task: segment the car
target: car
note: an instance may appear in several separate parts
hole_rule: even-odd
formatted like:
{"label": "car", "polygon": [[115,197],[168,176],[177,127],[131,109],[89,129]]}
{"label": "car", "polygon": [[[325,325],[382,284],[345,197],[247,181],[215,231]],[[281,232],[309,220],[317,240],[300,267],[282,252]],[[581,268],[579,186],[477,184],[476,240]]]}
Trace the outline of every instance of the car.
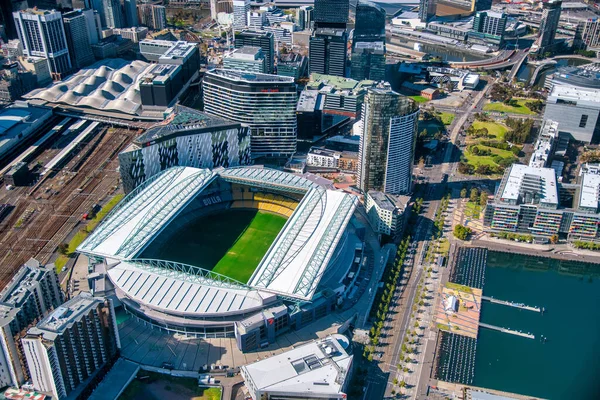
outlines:
{"label": "car", "polygon": [[163,362],[161,366],[163,369],[167,369],[170,370],[174,369],[174,367],[173,363],[169,362]]}

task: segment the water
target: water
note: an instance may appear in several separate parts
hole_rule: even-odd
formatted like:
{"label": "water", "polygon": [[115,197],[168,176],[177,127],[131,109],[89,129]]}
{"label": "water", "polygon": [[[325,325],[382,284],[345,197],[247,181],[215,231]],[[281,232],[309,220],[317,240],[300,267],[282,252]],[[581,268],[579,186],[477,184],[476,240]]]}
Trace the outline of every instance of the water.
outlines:
{"label": "water", "polygon": [[[482,322],[532,333],[537,337],[533,340],[483,328],[479,329],[474,385],[483,387],[552,399],[600,399],[600,382],[597,369],[600,365],[600,282],[600,265],[546,259],[519,255],[490,252],[488,258],[484,295],[546,308],[544,314],[513,308],[484,301],[481,316]],[[540,341],[541,334],[548,338],[545,344]]]}
{"label": "water", "polygon": [[[561,59],[557,61],[556,66],[549,67],[541,72],[540,71],[539,77],[537,80],[536,86],[543,87],[547,76],[552,74],[556,71],[557,67],[570,66],[578,66],[587,64],[590,62],[585,60],[577,59]],[[524,63],[519,70],[517,74],[517,80],[521,82],[529,82],[536,68],[536,66],[532,64],[528,64]]]}

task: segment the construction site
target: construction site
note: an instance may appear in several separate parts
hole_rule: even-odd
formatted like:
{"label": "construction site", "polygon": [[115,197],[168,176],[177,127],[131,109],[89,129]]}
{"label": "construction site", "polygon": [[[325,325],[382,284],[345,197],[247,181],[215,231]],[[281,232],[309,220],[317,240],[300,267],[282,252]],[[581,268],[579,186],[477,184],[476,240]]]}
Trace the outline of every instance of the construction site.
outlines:
{"label": "construction site", "polygon": [[[91,217],[120,191],[118,164],[118,155],[142,130],[120,127],[113,127],[102,123],[58,117],[53,128],[28,147],[21,148],[16,158],[4,163],[4,168],[0,171],[4,184],[0,191],[0,287],[4,287],[16,271],[24,262],[33,257],[42,263],[54,262],[60,246],[62,255],[68,262],[72,251],[67,245],[74,235],[85,230],[87,224],[91,223]],[[13,184],[11,179],[16,168],[26,171],[25,183]],[[64,264],[56,266],[59,271],[63,268]],[[64,272],[59,276],[64,279]]]}

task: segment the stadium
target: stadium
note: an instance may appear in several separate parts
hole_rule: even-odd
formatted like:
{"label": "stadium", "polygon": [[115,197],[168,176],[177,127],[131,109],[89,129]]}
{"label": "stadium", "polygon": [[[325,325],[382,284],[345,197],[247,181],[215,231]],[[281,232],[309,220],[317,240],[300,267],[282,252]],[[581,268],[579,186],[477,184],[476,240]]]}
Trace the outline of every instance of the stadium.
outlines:
{"label": "stadium", "polygon": [[358,200],[355,196],[325,187],[303,177],[279,171],[257,167],[218,168],[213,170],[188,167],[172,167],[155,175],[129,193],[76,250],[88,256],[94,269],[89,279],[94,293],[112,297],[134,316],[161,329],[194,337],[236,337],[239,348],[246,352],[273,341],[277,335],[291,329],[298,329],[327,314],[344,301],[353,287],[362,262],[362,226],[353,218]]}

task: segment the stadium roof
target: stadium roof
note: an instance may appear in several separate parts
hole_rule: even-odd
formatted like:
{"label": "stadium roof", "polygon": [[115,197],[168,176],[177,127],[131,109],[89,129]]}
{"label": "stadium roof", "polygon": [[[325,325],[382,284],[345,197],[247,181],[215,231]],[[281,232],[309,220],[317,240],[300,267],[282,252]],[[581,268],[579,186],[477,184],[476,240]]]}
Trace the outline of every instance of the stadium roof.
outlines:
{"label": "stadium roof", "polygon": [[[355,196],[327,189],[303,177],[280,171],[255,167],[245,167],[210,170],[187,167],[173,167],[154,176],[125,197],[76,251],[90,256],[122,261],[108,271],[111,281],[130,297],[141,303],[156,308],[172,309],[189,313],[186,294],[188,290],[199,294],[202,287],[214,287],[227,292],[226,296],[215,290],[203,292],[208,303],[204,305],[196,304],[198,312],[208,313],[251,308],[267,296],[266,292],[300,300],[311,300],[352,215],[358,201]],[[163,228],[168,224],[208,185],[217,177],[225,181],[269,189],[306,194],[264,257],[247,285],[198,267],[162,260],[137,260],[136,258]],[[266,293],[249,295],[249,291]],[[217,303],[210,303],[212,296]]]}
{"label": "stadium roof", "polygon": [[235,314],[241,311],[248,312],[262,308],[269,300],[274,300],[275,296],[268,293],[261,293],[233,280],[215,273],[182,264],[155,260],[138,260],[131,262],[122,262],[108,271],[109,278],[130,298],[139,303],[170,314],[202,314],[202,316]]}
{"label": "stadium roof", "polygon": [[312,188],[303,199],[292,216],[287,222],[279,236],[270,248],[249,281],[249,285],[256,288],[299,299],[307,300],[311,299],[338,243],[356,207],[358,199],[354,196],[345,193],[317,188]]}
{"label": "stadium roof", "polygon": [[181,167],[173,167],[152,178],[132,192],[110,213],[102,224],[78,247],[77,251],[81,253],[116,259],[127,259],[139,253],[157,233],[181,211],[216,175],[211,170]]}

